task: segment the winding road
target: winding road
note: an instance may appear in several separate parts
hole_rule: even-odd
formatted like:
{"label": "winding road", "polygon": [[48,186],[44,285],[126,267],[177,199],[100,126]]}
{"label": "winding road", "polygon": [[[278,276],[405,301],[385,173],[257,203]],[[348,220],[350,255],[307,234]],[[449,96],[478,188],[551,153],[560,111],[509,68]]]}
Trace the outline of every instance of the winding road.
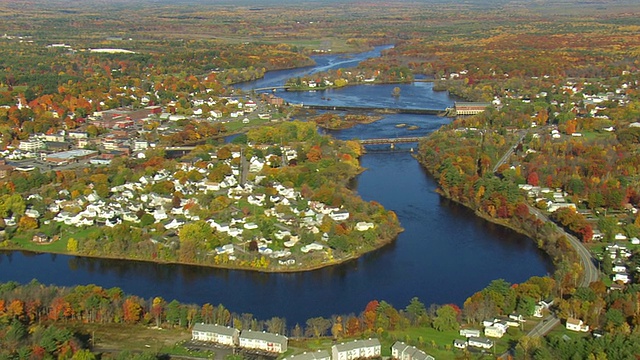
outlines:
{"label": "winding road", "polygon": [[[579,256],[583,269],[583,274],[580,280],[579,287],[585,287],[592,283],[600,279],[600,273],[596,266],[596,261],[590,252],[579,239],[568,233],[549,219],[545,214],[538,209],[528,204],[529,214],[532,214],[542,221],[553,224],[558,232],[564,234],[576,251]],[[527,335],[531,337],[538,337],[546,335],[554,328],[560,324],[560,320],[552,313],[535,326]],[[493,169],[495,174],[500,166],[506,163],[514,152],[515,147],[510,147],[506,153],[501,157]],[[516,144],[520,143],[529,131],[523,131]]]}

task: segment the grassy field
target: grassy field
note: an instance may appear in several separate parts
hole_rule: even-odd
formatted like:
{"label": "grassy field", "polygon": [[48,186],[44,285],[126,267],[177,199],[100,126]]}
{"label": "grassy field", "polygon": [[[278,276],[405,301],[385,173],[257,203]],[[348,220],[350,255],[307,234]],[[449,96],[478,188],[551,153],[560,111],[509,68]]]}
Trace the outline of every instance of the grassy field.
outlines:
{"label": "grassy field", "polygon": [[[99,231],[100,230],[94,227],[84,229],[74,228],[64,229],[59,239],[50,243],[43,244],[35,243],[32,240],[33,236],[37,231],[28,231],[16,233],[12,239],[12,241],[21,249],[37,252],[68,253],[67,248],[68,238],[82,239],[87,237],[91,234]],[[56,232],[45,225],[40,227],[37,232],[42,232],[51,237]]]}
{"label": "grassy field", "polygon": [[124,351],[124,350],[135,351],[150,351],[156,353],[178,353],[186,351],[183,347],[177,344],[191,338],[190,331],[183,329],[160,329],[147,327],[139,325],[111,324],[76,324],[75,330],[81,333],[87,334],[94,339],[94,351],[99,352]]}

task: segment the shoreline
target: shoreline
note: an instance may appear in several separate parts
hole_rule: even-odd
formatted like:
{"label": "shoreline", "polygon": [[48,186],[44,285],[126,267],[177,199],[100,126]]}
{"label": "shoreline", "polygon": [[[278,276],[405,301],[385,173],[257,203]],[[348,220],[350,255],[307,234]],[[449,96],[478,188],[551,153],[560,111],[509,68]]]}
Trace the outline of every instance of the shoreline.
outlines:
{"label": "shoreline", "polygon": [[117,256],[82,254],[58,251],[48,251],[44,250],[40,251],[11,246],[0,247],[0,252],[24,252],[34,254],[51,254],[87,258],[93,259],[116,260],[131,262],[140,262],[151,263],[159,265],[174,265],[199,267],[215,269],[230,270],[247,271],[261,273],[299,273],[313,271],[357,260],[366,255],[393,243],[404,230],[401,226],[399,230],[392,238],[378,242],[372,249],[356,255],[352,255],[335,261],[298,268],[286,268],[260,269],[249,267],[218,265],[213,265],[174,261],[165,261],[149,259],[145,259]]}
{"label": "shoreline", "polygon": [[[512,224],[508,221],[499,221],[496,219],[488,216],[468,204],[455,199],[449,196],[438,186],[437,186],[435,190],[441,197],[460,205],[472,211],[476,217],[480,218],[488,222],[511,230],[525,236],[533,242],[539,250],[543,251],[549,258],[554,267],[554,271],[557,270],[557,265],[556,261],[544,248],[539,245],[538,239],[534,236],[523,229]],[[435,178],[433,172],[414,155],[414,157],[425,171],[433,178]]]}

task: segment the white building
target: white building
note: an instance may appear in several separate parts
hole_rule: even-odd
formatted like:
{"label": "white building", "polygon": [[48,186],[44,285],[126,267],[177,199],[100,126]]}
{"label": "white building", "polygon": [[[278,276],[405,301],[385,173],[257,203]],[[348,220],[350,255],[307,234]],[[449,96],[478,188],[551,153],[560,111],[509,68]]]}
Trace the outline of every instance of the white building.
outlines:
{"label": "white building", "polygon": [[20,150],[28,152],[33,152],[44,148],[45,146],[44,142],[42,140],[38,139],[29,139],[31,140],[21,141],[18,147],[19,149]]}
{"label": "white building", "polygon": [[364,340],[355,340],[351,342],[338,344],[332,346],[332,360],[343,360],[364,359],[381,357],[381,346],[379,340],[375,338],[372,339]]}
{"label": "white building", "polygon": [[260,332],[248,330],[243,330],[239,338],[239,346],[243,348],[261,350],[273,353],[283,353],[287,351],[287,345],[288,339],[284,336],[276,334],[264,332]]}
{"label": "white building", "polygon": [[413,346],[409,346],[403,342],[398,341],[393,344],[391,349],[392,351],[391,355],[393,359],[404,360],[436,360],[433,356],[427,354],[423,351]]}
{"label": "white building", "polygon": [[494,345],[492,340],[486,338],[478,337],[472,337],[468,338],[468,346],[477,347],[486,349],[490,349]]}
{"label": "white building", "polygon": [[192,332],[192,340],[211,342],[218,344],[230,346],[234,346],[238,343],[239,337],[239,333],[238,329],[218,325],[199,323],[194,325]]}
{"label": "white building", "polygon": [[566,322],[566,329],[568,330],[580,332],[587,332],[589,331],[589,327],[588,325],[584,325],[583,321],[578,319],[573,318],[569,318]]}

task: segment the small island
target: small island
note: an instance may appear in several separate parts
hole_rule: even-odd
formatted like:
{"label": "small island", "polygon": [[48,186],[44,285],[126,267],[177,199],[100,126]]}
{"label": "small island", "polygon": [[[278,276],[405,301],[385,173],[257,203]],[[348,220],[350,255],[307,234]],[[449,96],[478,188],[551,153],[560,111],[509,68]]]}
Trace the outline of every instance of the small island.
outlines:
{"label": "small island", "polygon": [[319,127],[330,130],[339,130],[351,128],[358,124],[369,124],[384,118],[381,116],[374,116],[362,114],[353,114],[341,115],[330,113],[326,113],[317,116],[311,117],[310,120],[315,122]]}

